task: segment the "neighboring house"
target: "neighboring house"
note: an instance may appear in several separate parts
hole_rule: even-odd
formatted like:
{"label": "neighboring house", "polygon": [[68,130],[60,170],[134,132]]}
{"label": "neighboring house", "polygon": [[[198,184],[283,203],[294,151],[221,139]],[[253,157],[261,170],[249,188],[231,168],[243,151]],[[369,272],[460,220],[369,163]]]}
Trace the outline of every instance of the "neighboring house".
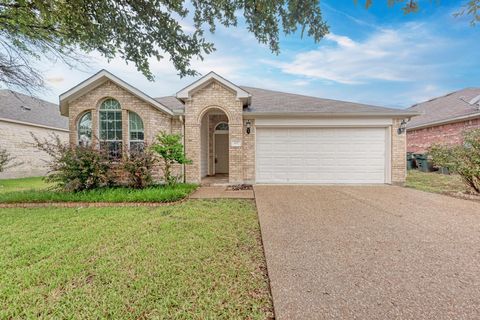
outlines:
{"label": "neighboring house", "polygon": [[405,132],[398,130],[403,121],[417,114],[412,111],[398,110],[347,102],[324,99],[236,85],[212,72],[179,91],[173,96],[154,99],[103,69],[96,74],[60,96],[60,108],[62,115],[69,116],[70,138],[71,143],[86,143],[98,136],[101,145],[113,155],[121,156],[121,152],[152,141],[157,133],[164,131],[183,135],[186,154],[193,162],[184,168],[186,182],[201,182],[202,178],[212,175],[228,175],[229,183],[403,183],[406,175],[405,146]]}
{"label": "neighboring house", "polygon": [[407,110],[421,113],[421,115],[414,118],[407,124],[407,151],[417,153],[425,153],[433,143],[454,145],[463,143],[463,131],[480,128],[480,88],[468,88],[459,91],[453,92],[444,96],[438,97],[425,102],[414,105]]}
{"label": "neighboring house", "polygon": [[52,133],[56,134],[64,141],[68,141],[68,119],[60,115],[57,105],[43,100],[9,90],[0,90],[0,147],[7,150],[15,159],[13,162],[18,164],[10,168],[0,174],[0,178],[14,178],[46,175],[47,169],[45,160],[49,159],[47,155],[33,146],[34,141],[31,135],[32,134],[41,139],[48,138]]}

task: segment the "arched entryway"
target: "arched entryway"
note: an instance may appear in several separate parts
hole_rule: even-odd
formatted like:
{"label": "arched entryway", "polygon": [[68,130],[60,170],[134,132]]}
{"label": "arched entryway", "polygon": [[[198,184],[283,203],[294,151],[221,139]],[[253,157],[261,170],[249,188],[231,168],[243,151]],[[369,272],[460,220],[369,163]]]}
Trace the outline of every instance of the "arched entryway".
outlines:
{"label": "arched entryway", "polygon": [[201,147],[200,168],[202,184],[215,184],[228,183],[229,179],[230,156],[229,147],[229,120],[227,114],[219,108],[214,107],[209,109],[203,114],[200,127],[201,139]]}

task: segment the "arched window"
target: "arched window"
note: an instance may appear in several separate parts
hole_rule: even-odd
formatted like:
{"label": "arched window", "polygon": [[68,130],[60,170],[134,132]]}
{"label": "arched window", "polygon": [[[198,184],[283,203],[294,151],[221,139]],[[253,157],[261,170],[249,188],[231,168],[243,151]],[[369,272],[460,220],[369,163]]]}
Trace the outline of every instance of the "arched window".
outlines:
{"label": "arched window", "polygon": [[113,99],[108,99],[103,101],[99,110],[99,135],[101,148],[107,151],[110,157],[115,158],[120,158],[122,154],[122,114],[121,107],[118,101]]}
{"label": "arched window", "polygon": [[143,122],[140,116],[136,112],[129,111],[129,148],[131,152],[139,152],[143,150],[144,146],[144,127]]}
{"label": "arched window", "polygon": [[227,131],[229,130],[229,126],[228,123],[224,122],[220,122],[220,123],[216,125],[215,130],[218,131]]}
{"label": "arched window", "polygon": [[92,117],[91,112],[87,112],[81,116],[78,123],[78,144],[81,146],[86,146],[90,145],[92,137]]}

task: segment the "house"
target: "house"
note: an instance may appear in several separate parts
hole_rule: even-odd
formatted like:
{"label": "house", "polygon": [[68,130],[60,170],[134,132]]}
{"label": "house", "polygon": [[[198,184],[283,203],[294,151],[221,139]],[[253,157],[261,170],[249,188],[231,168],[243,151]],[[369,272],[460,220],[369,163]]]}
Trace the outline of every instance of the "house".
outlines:
{"label": "house", "polygon": [[48,155],[34,147],[33,142],[32,134],[41,139],[49,138],[52,134],[56,134],[64,141],[68,141],[68,119],[60,115],[57,105],[40,99],[9,90],[0,90],[0,148],[6,149],[9,154],[16,158],[13,162],[18,164],[10,168],[0,174],[0,179],[7,178],[15,178],[45,175],[47,171],[46,160],[49,159]]}
{"label": "house", "polygon": [[480,128],[480,88],[468,88],[462,90],[456,91],[440,97],[435,98],[425,102],[414,105],[407,110],[421,113],[421,115],[414,118],[407,124],[407,151],[417,153],[425,153],[433,143],[454,145],[463,143],[463,131]]}
{"label": "house", "polygon": [[212,72],[177,92],[175,96],[152,98],[104,69],[60,96],[60,114],[69,117],[70,143],[90,143],[97,135],[101,145],[113,156],[121,156],[122,152],[137,147],[145,142],[151,142],[159,131],[183,134],[186,154],[193,162],[183,168],[185,181],[199,183],[206,176],[228,176],[229,183],[386,183],[403,184],[406,175],[405,146],[405,134],[401,127],[405,120],[417,114],[415,112],[305,96],[237,85]]}

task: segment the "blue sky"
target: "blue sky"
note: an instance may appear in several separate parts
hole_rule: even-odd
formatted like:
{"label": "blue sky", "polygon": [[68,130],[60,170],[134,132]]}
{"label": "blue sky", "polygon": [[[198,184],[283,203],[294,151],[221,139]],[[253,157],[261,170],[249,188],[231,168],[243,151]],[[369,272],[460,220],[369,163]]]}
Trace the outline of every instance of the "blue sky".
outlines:
{"label": "blue sky", "polygon": [[[217,50],[203,61],[193,61],[193,66],[203,74],[213,70],[236,84],[337,99],[401,108],[466,87],[480,87],[480,26],[471,27],[468,18],[456,18],[452,16],[465,1],[421,1],[421,11],[415,14],[403,15],[400,4],[393,8],[388,8],[385,0],[376,0],[372,8],[366,11],[361,0],[355,5],[353,0],[322,0],[321,5],[324,17],[330,26],[330,34],[319,43],[296,35],[281,38],[281,53],[277,56],[271,53],[267,47],[258,43],[254,37],[246,31],[241,22],[235,30],[219,27],[215,35],[209,35],[209,39],[215,42]],[[168,61],[152,62],[152,69],[156,77],[155,82],[149,82],[131,65],[126,65],[120,58],[109,62],[92,52],[89,67],[83,67],[79,70],[72,70],[60,63],[43,63],[39,66],[46,78],[48,90],[38,94],[41,98],[58,103],[58,95],[85,79],[100,69],[105,68],[153,97],[171,95],[196,79],[191,77],[180,79]],[[184,21],[185,28],[189,28],[190,22]]]}

